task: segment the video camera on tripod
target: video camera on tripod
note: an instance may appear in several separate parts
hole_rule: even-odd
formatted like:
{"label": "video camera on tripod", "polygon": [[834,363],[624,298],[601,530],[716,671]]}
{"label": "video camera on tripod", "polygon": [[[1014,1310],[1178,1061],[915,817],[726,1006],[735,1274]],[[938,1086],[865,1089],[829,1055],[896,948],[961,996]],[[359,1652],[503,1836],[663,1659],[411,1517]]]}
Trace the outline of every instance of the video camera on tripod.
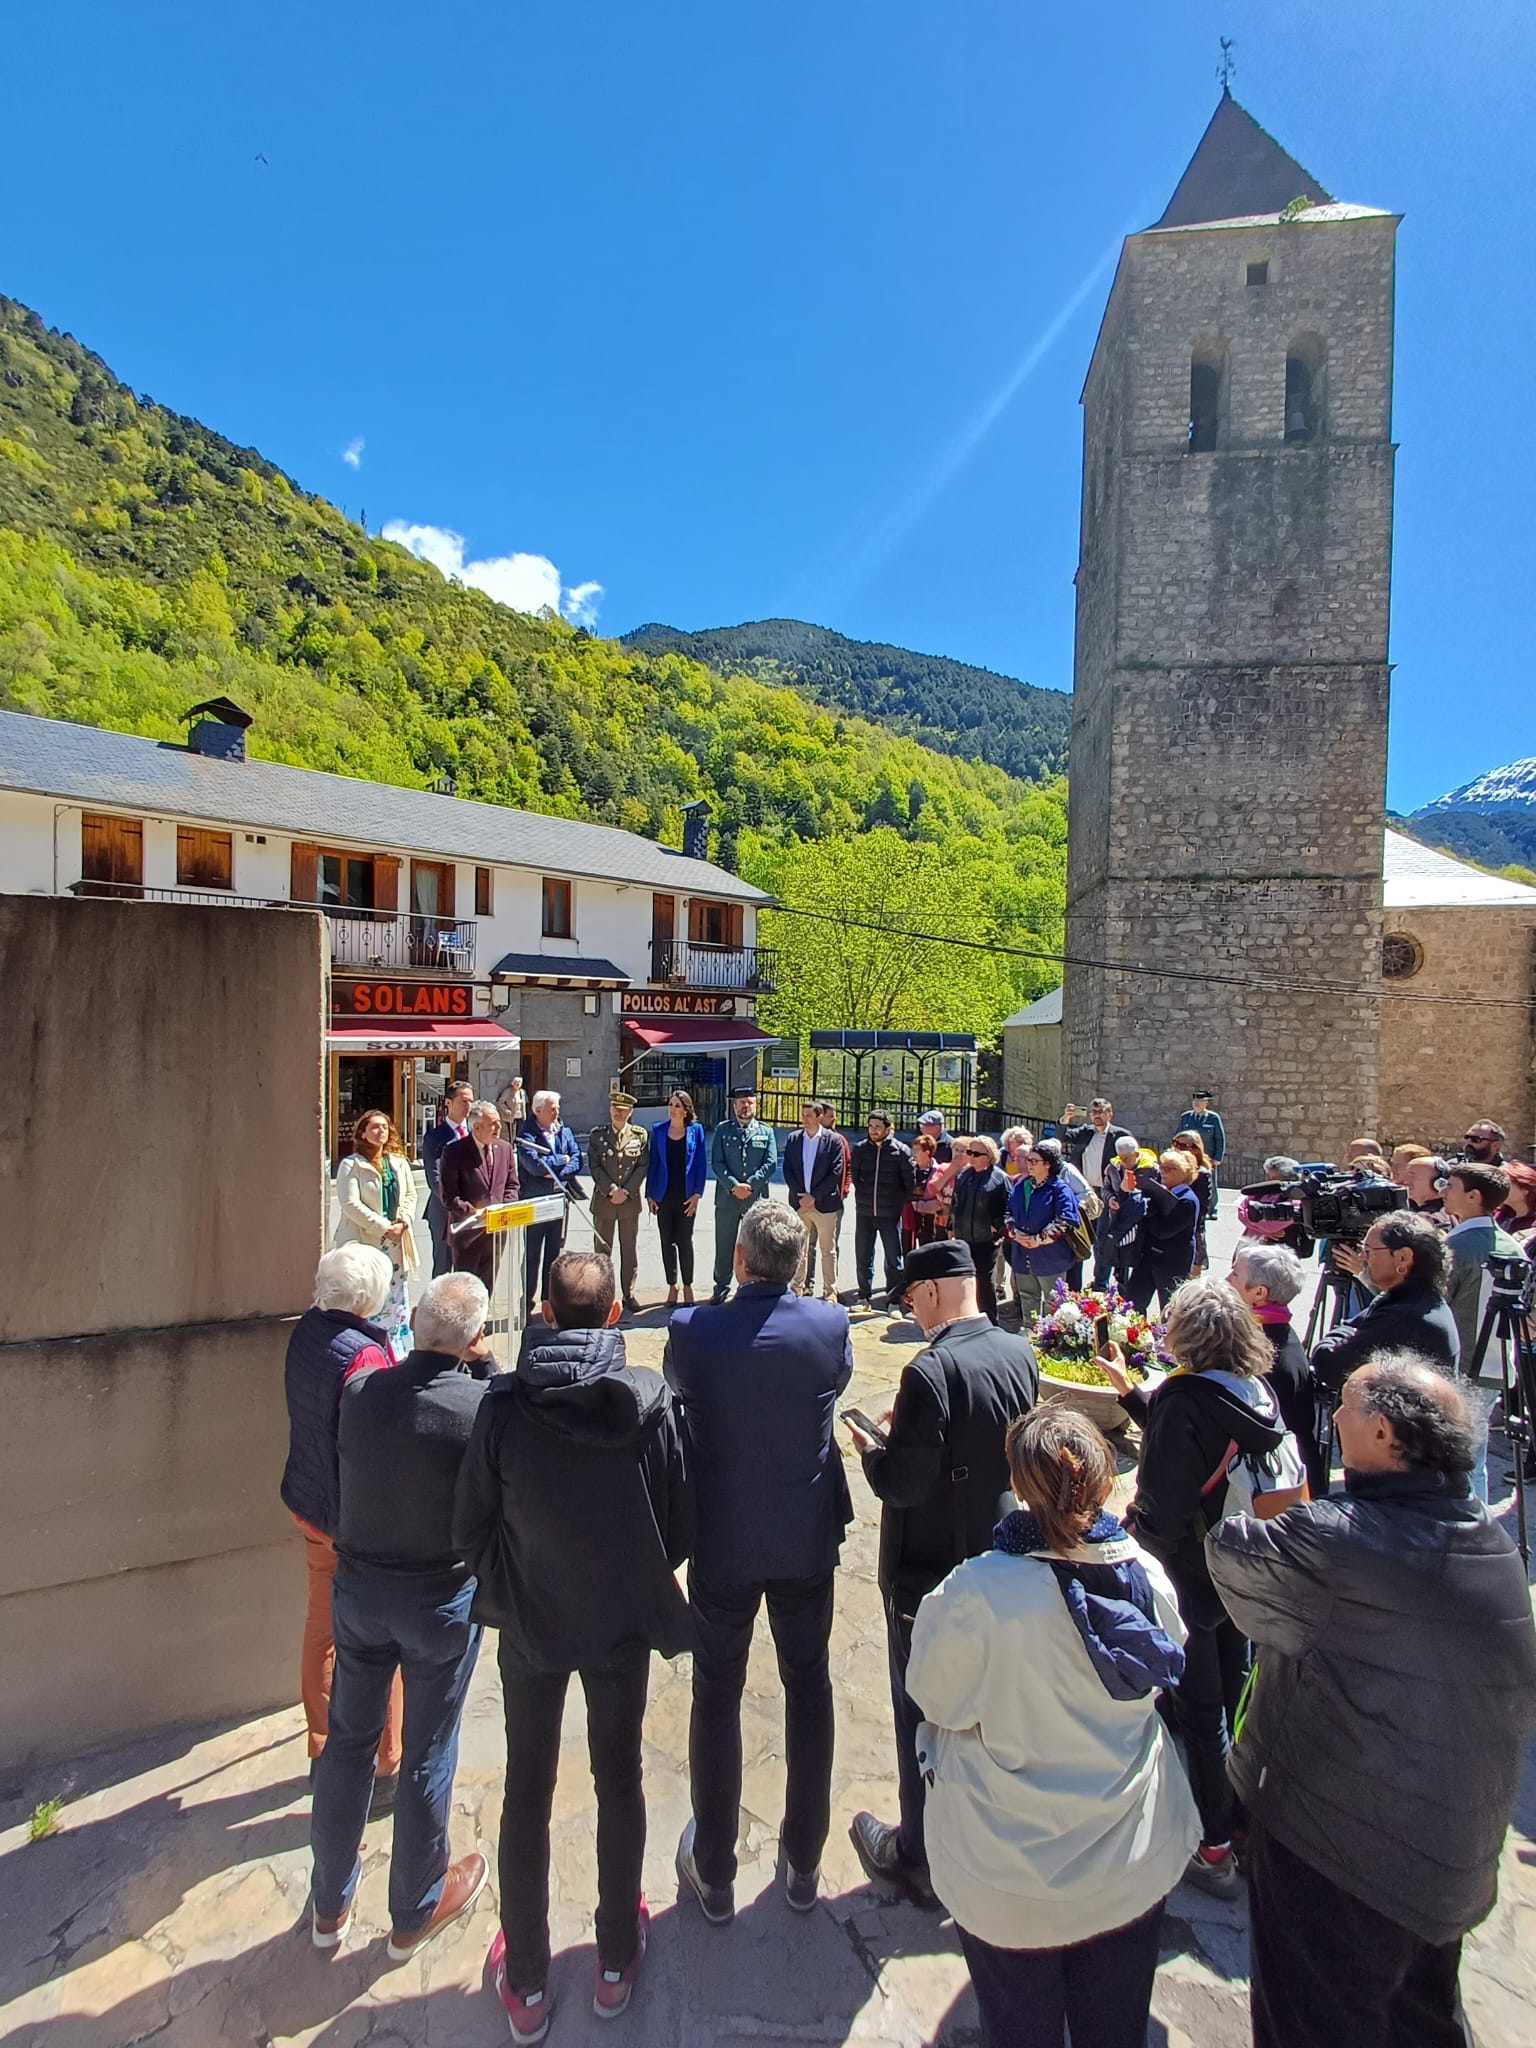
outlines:
{"label": "video camera on tripod", "polygon": [[1330,1162],[1302,1164],[1294,1180],[1266,1193],[1263,1186],[1246,1191],[1249,1218],[1256,1222],[1294,1225],[1314,1238],[1359,1244],[1379,1217],[1407,1208],[1408,1192],[1395,1183],[1363,1171],[1340,1171]]}

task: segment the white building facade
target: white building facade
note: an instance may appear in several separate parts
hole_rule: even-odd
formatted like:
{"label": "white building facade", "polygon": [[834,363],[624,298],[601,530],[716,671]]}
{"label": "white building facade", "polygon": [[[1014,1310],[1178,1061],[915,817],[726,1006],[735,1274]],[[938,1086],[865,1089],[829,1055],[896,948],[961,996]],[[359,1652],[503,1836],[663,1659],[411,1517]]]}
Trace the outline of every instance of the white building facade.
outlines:
{"label": "white building facade", "polygon": [[[185,747],[19,714],[0,713],[0,892],[79,894],[146,900],[289,907],[325,916],[330,938],[329,1143],[334,1157],[362,1112],[384,1107],[415,1145],[452,1073],[493,1095],[512,1074],[561,1093],[565,1119],[582,1134],[601,1119],[616,1084],[659,1106],[673,1087],[689,1087],[706,1119],[722,1113],[729,1084],[755,1076],[759,1046],[771,1041],[756,1019],[757,998],[773,989],[773,960],[756,945],[757,910],[770,899],[708,860],[620,830],[253,760],[244,751],[246,716],[224,699],[206,705]],[[705,823],[695,807],[687,835],[702,843]],[[166,1001],[196,1001],[196,990],[177,990]]]}

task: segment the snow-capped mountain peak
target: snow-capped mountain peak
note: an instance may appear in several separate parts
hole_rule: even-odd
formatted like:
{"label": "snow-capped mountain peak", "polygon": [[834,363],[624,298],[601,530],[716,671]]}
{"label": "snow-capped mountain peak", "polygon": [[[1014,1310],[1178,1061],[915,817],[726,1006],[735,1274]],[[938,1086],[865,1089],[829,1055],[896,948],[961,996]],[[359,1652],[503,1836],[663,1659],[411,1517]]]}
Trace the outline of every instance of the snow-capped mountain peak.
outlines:
{"label": "snow-capped mountain peak", "polygon": [[1450,810],[1482,810],[1497,806],[1536,807],[1536,756],[1516,761],[1486,772],[1472,781],[1424,806],[1419,815]]}

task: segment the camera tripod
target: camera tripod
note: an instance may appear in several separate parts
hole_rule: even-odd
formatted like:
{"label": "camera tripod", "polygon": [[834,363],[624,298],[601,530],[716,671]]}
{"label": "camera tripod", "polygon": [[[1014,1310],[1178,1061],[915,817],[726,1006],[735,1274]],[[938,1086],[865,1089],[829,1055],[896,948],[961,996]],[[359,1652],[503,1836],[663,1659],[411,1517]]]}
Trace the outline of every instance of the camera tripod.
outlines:
{"label": "camera tripod", "polygon": [[1536,1271],[1518,1283],[1492,1269],[1493,1284],[1470,1363],[1463,1368],[1466,1377],[1476,1382],[1491,1340],[1498,1340],[1505,1437],[1513,1457],[1512,1479],[1516,1504],[1518,1550],[1525,1566],[1529,1566],[1526,1502],[1527,1464],[1532,1442],[1531,1415],[1536,1409],[1536,1351],[1527,1322],[1532,1308],[1530,1294]]}
{"label": "camera tripod", "polygon": [[[1333,1265],[1331,1255],[1320,1272],[1307,1323],[1305,1349],[1309,1359],[1320,1336],[1348,1319],[1361,1304],[1353,1300],[1359,1277]],[[1324,1472],[1331,1472],[1333,1451],[1333,1413],[1338,1396],[1313,1373],[1313,1385],[1317,1407],[1317,1439]]]}

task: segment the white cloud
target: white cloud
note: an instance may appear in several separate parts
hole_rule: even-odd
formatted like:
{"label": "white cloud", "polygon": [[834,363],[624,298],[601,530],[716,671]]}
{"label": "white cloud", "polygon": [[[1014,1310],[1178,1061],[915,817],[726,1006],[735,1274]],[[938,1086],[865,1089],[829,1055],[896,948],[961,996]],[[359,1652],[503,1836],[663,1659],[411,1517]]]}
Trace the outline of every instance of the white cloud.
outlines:
{"label": "white cloud", "polygon": [[342,452],[342,461],[354,470],[360,469],[365,445],[364,437],[355,437]]}
{"label": "white cloud", "polygon": [[418,558],[430,562],[446,576],[479,589],[497,601],[527,614],[549,609],[590,630],[596,624],[604,586],[591,580],[566,589],[555,565],[542,555],[518,553],[467,562],[464,537],[450,529],[392,519],[383,527],[383,537],[405,547]]}

